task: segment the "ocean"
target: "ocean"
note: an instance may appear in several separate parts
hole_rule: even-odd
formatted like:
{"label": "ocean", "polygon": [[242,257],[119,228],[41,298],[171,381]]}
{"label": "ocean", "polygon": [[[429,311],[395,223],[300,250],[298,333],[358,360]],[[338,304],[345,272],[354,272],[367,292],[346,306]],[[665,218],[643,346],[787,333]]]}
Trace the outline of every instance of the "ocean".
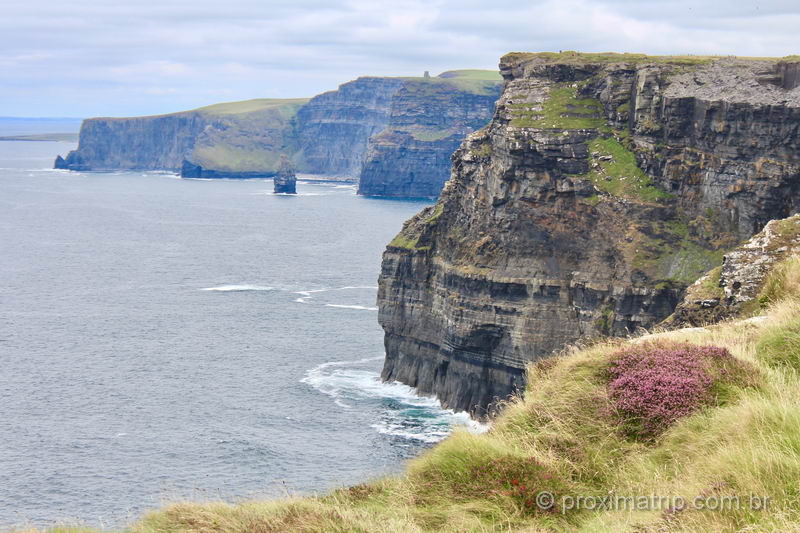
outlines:
{"label": "ocean", "polygon": [[187,180],[162,172],[82,173],[50,170],[55,154],[64,154],[75,145],[49,142],[0,142],[0,480],[0,527],[78,523],[108,528],[124,526],[150,509],[178,500],[239,500],[318,492],[399,471],[405,461],[444,437],[458,424],[481,430],[465,416],[441,409],[435,400],[417,397],[408,386],[379,382],[384,349],[374,301],[382,251],[406,219],[428,204],[423,202],[373,199],[356,196],[354,185],[299,182],[297,197],[272,195],[272,180]]}

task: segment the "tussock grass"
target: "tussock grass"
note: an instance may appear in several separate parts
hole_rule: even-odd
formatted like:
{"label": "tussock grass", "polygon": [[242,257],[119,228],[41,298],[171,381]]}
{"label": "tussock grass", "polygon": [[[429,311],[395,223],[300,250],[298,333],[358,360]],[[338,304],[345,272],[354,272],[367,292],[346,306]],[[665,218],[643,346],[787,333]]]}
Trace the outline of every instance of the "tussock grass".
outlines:
{"label": "tussock grass", "polygon": [[[791,258],[776,271],[766,318],[732,321],[709,327],[657,332],[635,338],[603,340],[587,346],[567,349],[562,354],[530,365],[526,394],[509,402],[489,433],[475,436],[461,430],[409,464],[405,474],[319,496],[266,502],[178,504],[155,511],[130,527],[132,533],[408,532],[537,532],[554,531],[615,532],[800,531],[800,336],[800,261]],[[719,398],[672,422],[652,439],[636,439],[622,430],[609,390],[609,366],[622,349],[656,343],[714,346],[728,350],[738,369],[748,369],[744,378],[740,373]],[[600,498],[609,495],[679,497],[691,505],[632,510],[616,508],[593,510],[562,507],[565,498],[581,496]],[[547,511],[529,503],[541,491],[553,492],[556,508]],[[698,509],[694,503],[726,502],[721,510]],[[755,496],[762,507],[750,506]]]}

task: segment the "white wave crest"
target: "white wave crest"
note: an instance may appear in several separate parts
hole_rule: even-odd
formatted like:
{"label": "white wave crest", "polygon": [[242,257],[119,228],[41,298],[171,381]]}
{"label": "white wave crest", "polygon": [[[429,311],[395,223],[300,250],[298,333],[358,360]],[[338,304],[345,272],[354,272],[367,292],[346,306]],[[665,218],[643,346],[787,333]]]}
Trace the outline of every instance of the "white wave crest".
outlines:
{"label": "white wave crest", "polygon": [[249,285],[245,284],[243,285],[224,285],[215,287],[203,288],[198,290],[205,291],[233,292],[254,291],[272,291],[276,289],[274,287],[255,285]]}
{"label": "white wave crest", "polygon": [[[326,288],[309,290],[295,291],[295,294],[300,295],[300,298],[295,299],[295,302],[304,304],[311,303],[310,301],[315,293],[322,293],[335,291],[356,290],[377,290],[378,286],[343,286],[345,287],[331,288]],[[377,310],[378,309],[367,306],[347,305],[329,304],[325,304],[326,306],[333,307],[341,307],[359,309]]]}
{"label": "white wave crest", "polygon": [[427,443],[435,443],[447,437],[455,427],[464,427],[471,432],[478,433],[487,431],[489,426],[473,420],[466,414],[442,408],[436,398],[419,396],[414,389],[403,384],[382,382],[377,371],[369,368],[383,357],[353,361],[331,362],[322,364],[310,370],[301,381],[332,398],[337,405],[349,409],[356,407],[374,411],[377,421],[371,426],[379,433],[403,439]]}
{"label": "white wave crest", "polygon": [[370,307],[358,305],[354,305],[332,304],[325,304],[326,307],[337,308],[347,309],[362,310],[372,311],[376,311],[379,309],[376,307]]}

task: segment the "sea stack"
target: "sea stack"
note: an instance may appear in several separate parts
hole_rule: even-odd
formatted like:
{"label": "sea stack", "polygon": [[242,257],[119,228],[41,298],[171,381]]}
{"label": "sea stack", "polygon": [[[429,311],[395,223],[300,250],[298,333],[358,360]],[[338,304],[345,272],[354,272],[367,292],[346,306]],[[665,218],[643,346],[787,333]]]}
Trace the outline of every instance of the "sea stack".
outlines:
{"label": "sea stack", "polygon": [[296,178],[294,170],[287,157],[283,155],[277,172],[274,178],[274,193],[296,194]]}

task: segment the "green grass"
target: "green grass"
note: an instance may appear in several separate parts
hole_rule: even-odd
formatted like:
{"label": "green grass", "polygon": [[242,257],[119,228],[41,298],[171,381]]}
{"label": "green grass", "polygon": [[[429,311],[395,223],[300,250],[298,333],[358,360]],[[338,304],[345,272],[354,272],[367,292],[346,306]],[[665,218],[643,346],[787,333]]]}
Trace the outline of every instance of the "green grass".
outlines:
{"label": "green grass", "polygon": [[468,69],[463,69],[461,70],[452,70],[443,72],[436,77],[441,78],[452,79],[454,78],[480,80],[495,81],[499,82],[502,81],[502,77],[498,71],[490,70]]}
{"label": "green grass", "polygon": [[427,98],[438,97],[448,93],[459,92],[480,96],[491,96],[495,95],[499,97],[502,86],[502,82],[498,80],[481,78],[461,77],[446,78],[434,77],[428,78],[415,77],[411,78],[404,78],[405,82],[403,86],[404,90],[418,97]]}
{"label": "green grass", "polygon": [[473,156],[478,157],[484,158],[490,156],[492,152],[492,147],[491,142],[485,141],[480,144],[476,147],[471,149],[470,152]]}
{"label": "green grass", "polygon": [[261,99],[223,104],[216,104],[196,111],[216,125],[200,137],[190,157],[193,162],[206,168],[220,171],[243,172],[267,172],[276,170],[281,154],[290,154],[295,151],[291,144],[291,138],[287,134],[292,119],[306,101],[302,99],[290,100]]}
{"label": "green grass", "polygon": [[[647,175],[639,167],[636,161],[635,154],[626,148],[614,137],[597,137],[589,142],[589,150],[599,165],[600,169],[590,171],[588,176],[598,189],[614,196],[632,199],[647,202],[659,202],[671,198],[669,194],[656,187]],[[600,160],[604,157],[611,157],[611,160]]]}
{"label": "green grass", "polygon": [[668,255],[661,261],[661,270],[669,279],[686,284],[690,284],[696,280],[703,274],[722,262],[724,250],[709,250],[687,239],[680,242],[680,247],[674,254]]}
{"label": "green grass", "polygon": [[685,223],[677,218],[666,222],[655,220],[631,230],[625,238],[623,248],[633,268],[645,273],[653,280],[660,280],[658,288],[676,287],[680,288],[692,283],[722,262],[723,250],[703,247],[693,240]]}
{"label": "green grass", "polygon": [[284,109],[296,112],[296,109],[308,102],[309,98],[299,98],[295,99],[256,99],[241,101],[215,104],[191,110],[205,114],[219,116],[237,115],[261,112],[268,110],[275,110]]}
{"label": "green grass", "polygon": [[396,236],[389,244],[390,247],[403,248],[412,250],[417,248],[419,241],[419,235],[407,235],[402,232]]}
{"label": "green grass", "polygon": [[508,106],[511,112],[511,125],[515,127],[527,127],[545,129],[575,129],[604,128],[605,122],[602,116],[603,107],[598,100],[587,98],[578,98],[576,87],[561,87],[551,89],[547,98],[538,110],[537,105],[524,103],[512,104]]}
{"label": "green grass", "polygon": [[443,205],[439,202],[433,206],[426,208],[419,213],[406,224],[403,229],[388,245],[391,247],[422,251],[431,250],[430,246],[420,246],[420,241],[424,233],[436,224],[443,212]]}
{"label": "green grass", "polygon": [[796,277],[800,271],[800,258],[792,256],[775,266],[766,278],[757,298],[760,310],[788,297],[795,286],[799,286],[800,282]]}
{"label": "green grass", "polygon": [[718,266],[711,270],[700,280],[698,284],[692,287],[691,298],[693,299],[702,300],[721,299],[724,295],[724,291],[719,285],[722,271],[722,267]]}
{"label": "green grass", "polygon": [[256,114],[260,112],[272,110],[293,115],[301,107],[311,99],[305,98],[297,98],[295,99],[255,99],[214,104],[190,110],[158,115],[154,115],[139,117],[96,117],[99,119],[124,121],[186,115],[186,114],[197,113],[211,117],[220,117],[250,114]]}
{"label": "green grass", "polygon": [[[558,52],[540,52],[536,53],[514,52],[504,56],[501,62],[523,61],[537,59],[553,63],[577,64],[590,62],[611,64],[615,63],[654,64],[670,64],[682,66],[692,66],[705,64],[727,56],[687,55],[674,55],[658,56],[635,53],[591,53],[571,51]],[[781,60],[781,58],[747,57],[738,57],[738,59],[753,60]]]}
{"label": "green grass", "polygon": [[422,129],[414,128],[409,131],[415,140],[426,142],[433,142],[445,139],[457,133],[453,131],[445,129],[446,130]]}
{"label": "green grass", "polygon": [[766,364],[772,367],[782,367],[800,373],[800,316],[796,319],[770,328],[761,337],[756,347],[759,358]]}

